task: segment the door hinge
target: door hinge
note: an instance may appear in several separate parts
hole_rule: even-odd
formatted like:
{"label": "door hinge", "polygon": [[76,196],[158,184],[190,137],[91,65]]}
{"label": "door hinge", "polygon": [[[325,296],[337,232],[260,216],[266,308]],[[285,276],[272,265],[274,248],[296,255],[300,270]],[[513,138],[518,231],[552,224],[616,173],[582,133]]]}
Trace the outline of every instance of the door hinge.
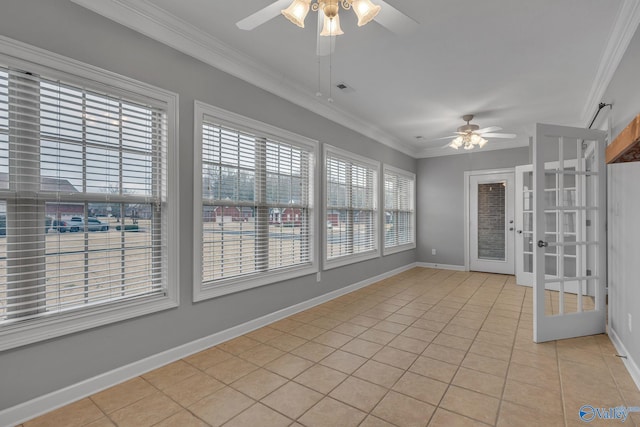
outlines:
{"label": "door hinge", "polygon": [[589,227],[591,226],[591,221],[592,220],[588,219],[586,221],[586,226]]}
{"label": "door hinge", "polygon": [[586,272],[586,276],[591,276],[592,274],[592,273],[591,269],[587,269]]}

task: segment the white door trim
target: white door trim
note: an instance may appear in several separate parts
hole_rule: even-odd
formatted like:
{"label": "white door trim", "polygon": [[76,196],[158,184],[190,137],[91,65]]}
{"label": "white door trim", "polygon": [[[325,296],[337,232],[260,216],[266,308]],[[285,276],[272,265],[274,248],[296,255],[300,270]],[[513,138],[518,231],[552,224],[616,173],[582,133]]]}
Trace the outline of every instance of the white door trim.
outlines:
{"label": "white door trim", "polygon": [[500,169],[481,170],[473,171],[465,171],[464,174],[464,243],[465,249],[464,253],[465,259],[465,271],[470,271],[470,211],[469,194],[471,176],[478,176],[505,173],[515,173],[515,168],[504,168]]}

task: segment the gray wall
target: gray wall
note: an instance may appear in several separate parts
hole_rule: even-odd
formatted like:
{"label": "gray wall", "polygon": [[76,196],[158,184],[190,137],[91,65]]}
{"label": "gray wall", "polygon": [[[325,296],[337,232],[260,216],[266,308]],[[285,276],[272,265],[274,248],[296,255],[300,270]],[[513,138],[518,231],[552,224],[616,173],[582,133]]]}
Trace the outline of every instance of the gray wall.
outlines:
{"label": "gray wall", "polygon": [[[640,262],[640,228],[637,223],[640,212],[640,162],[608,165],[608,197],[609,301],[611,316],[610,326],[620,338],[636,365],[640,367]],[[609,117],[612,127],[611,133],[614,139],[640,111],[640,86],[637,80],[640,72],[640,30],[638,30],[632,40],[602,100],[614,104]],[[628,314],[632,315],[632,330],[628,325]]]}
{"label": "gray wall", "polygon": [[[192,176],[193,140],[193,103],[195,99],[373,158],[412,172],[416,172],[416,160],[316,115],[249,84],[193,59],[65,0],[3,0],[0,15],[0,33],[5,36],[178,93],[180,97],[179,111],[180,145],[180,290],[181,304],[179,308],[31,345],[0,353],[0,410],[4,409],[144,358],[345,286],[414,262],[414,250],[324,272],[320,283],[316,283],[315,275],[275,284],[195,304],[192,303],[192,251],[193,239],[190,220],[193,216]],[[316,206],[320,206],[320,189],[319,185]]]}
{"label": "gray wall", "polygon": [[[417,187],[417,248],[418,252],[417,261],[421,262],[464,266],[464,172],[493,169],[508,168],[529,163],[529,147],[511,149],[470,153],[418,160]],[[433,247],[437,250],[437,255],[431,255]]]}

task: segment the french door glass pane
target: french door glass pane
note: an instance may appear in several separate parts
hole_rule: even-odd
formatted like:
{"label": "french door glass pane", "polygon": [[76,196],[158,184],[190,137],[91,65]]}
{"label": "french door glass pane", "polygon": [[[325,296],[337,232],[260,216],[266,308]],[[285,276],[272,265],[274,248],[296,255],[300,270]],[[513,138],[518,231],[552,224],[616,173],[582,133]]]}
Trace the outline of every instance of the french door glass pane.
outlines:
{"label": "french door glass pane", "polygon": [[505,223],[506,219],[505,208],[505,199],[506,181],[478,184],[478,258],[488,260],[498,260],[502,261],[506,260],[506,254]]}

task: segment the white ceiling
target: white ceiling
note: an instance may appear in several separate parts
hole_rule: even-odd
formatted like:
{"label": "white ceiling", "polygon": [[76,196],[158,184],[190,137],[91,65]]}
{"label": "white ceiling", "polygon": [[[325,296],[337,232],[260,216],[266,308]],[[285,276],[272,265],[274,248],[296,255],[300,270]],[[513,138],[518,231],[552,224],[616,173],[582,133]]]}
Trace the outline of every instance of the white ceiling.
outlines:
{"label": "white ceiling", "polygon": [[[462,123],[461,115],[475,114],[474,122],[482,127],[499,126],[506,132],[519,135],[515,140],[491,140],[483,150],[527,145],[536,122],[586,126],[596,109],[608,81],[638,24],[638,0],[385,0],[420,24],[410,34],[396,35],[374,22],[357,28],[353,11],[341,11],[341,23],[345,34],[337,38],[336,50],[331,58],[331,79],[333,84],[344,82],[354,90],[346,94],[332,88],[333,103],[328,103],[330,57],[316,57],[316,15],[311,11],[302,30],[280,16],[251,31],[242,31],[235,26],[236,22],[270,4],[274,0],[72,0],[104,15],[290,100],[416,157],[452,154],[452,150],[439,148],[447,142],[431,140],[449,135]],[[319,75],[322,97],[317,98]]]}

